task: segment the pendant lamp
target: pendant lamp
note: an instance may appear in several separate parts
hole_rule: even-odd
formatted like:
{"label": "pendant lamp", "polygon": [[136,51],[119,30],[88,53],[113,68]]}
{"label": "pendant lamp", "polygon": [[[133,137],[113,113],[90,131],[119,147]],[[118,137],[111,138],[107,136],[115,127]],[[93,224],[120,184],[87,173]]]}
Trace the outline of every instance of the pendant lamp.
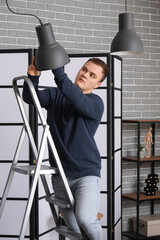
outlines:
{"label": "pendant lamp", "polygon": [[37,26],[36,29],[37,36],[40,44],[38,49],[36,52],[36,62],[35,62],[37,70],[41,71],[45,70],[56,69],[65,65],[70,61],[68,55],[64,49],[59,43],[55,41],[55,39],[51,24],[49,23],[46,24]]}
{"label": "pendant lamp", "polygon": [[134,27],[134,17],[133,13],[127,13],[127,1],[125,1],[125,7],[126,11],[125,13],[119,14],[119,30],[115,37],[114,38],[111,44],[111,54],[114,55],[130,55],[139,54],[144,52],[143,47],[142,41],[141,40],[137,33],[135,32]]}
{"label": "pendant lamp", "polygon": [[39,43],[39,46],[37,51],[36,52],[36,62],[35,62],[37,70],[41,71],[48,70],[56,69],[60,67],[62,67],[67,64],[70,60],[68,55],[64,48],[57,42],[55,40],[54,34],[50,23],[44,24],[42,22],[40,18],[35,15],[31,14],[19,13],[14,12],[9,6],[7,0],[5,0],[8,8],[12,13],[20,15],[26,15],[30,16],[35,17],[39,20],[40,24],[40,25],[36,27],[36,31]]}

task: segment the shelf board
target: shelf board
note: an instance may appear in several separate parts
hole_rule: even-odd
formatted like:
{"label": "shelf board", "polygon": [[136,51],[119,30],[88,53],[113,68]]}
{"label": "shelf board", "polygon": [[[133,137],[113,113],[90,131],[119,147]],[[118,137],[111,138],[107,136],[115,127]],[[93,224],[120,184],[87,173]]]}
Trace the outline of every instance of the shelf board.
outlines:
{"label": "shelf board", "polygon": [[[147,196],[146,197],[145,192],[140,192],[139,196],[139,200],[142,201],[153,200],[160,199],[160,191],[156,191],[156,194],[155,195]],[[132,200],[137,201],[137,193],[135,192],[136,193],[132,193],[122,194],[122,197]]]}
{"label": "shelf board", "polygon": [[[127,232],[123,232],[122,235],[132,239],[136,239],[137,240],[137,237],[135,232],[129,231]],[[160,239],[160,236],[159,235],[157,236],[148,237],[140,234],[138,234],[138,240],[145,240],[150,239],[148,240],[153,239],[158,239],[156,240]]]}
{"label": "shelf board", "polygon": [[126,119],[122,120],[122,123],[160,123],[160,119],[132,119],[134,120],[130,119]]}
{"label": "shelf board", "polygon": [[160,155],[155,155],[157,156],[150,156],[150,158],[147,158],[143,157],[145,158],[140,158],[140,160],[138,160],[137,156],[123,157],[122,156],[122,160],[126,161],[139,162],[137,161],[142,162],[147,162],[160,161]]}

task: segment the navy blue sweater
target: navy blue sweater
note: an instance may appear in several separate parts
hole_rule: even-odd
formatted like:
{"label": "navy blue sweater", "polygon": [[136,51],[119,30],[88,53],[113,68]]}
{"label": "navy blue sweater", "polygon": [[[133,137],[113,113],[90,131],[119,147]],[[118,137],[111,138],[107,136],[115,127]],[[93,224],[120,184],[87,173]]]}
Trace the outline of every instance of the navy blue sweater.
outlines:
{"label": "navy blue sweater", "polygon": [[[90,175],[99,176],[100,178],[101,160],[100,155],[95,142],[94,137],[96,131],[99,125],[104,109],[103,102],[100,97],[92,93],[90,94],[84,94],[68,77],[62,68],[53,71],[57,88],[47,88],[43,90],[38,90],[39,77],[35,76],[29,76],[29,77],[33,83],[39,99],[41,106],[47,110],[47,122],[50,127],[50,130],[55,144],[67,177],[81,177]],[[23,93],[23,100],[29,104],[33,104],[27,84],[24,82]],[[51,166],[55,166],[54,158],[49,149],[49,159]]]}

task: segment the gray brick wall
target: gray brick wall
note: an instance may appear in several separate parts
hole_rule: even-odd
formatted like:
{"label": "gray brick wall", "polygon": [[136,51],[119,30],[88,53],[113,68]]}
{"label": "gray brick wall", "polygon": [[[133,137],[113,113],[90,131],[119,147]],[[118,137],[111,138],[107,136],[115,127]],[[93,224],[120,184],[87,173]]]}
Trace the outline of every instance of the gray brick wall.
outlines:
{"label": "gray brick wall", "polygon": [[[12,9],[19,12],[36,14],[42,19],[44,23],[49,22],[52,24],[57,41],[66,48],[68,53],[109,52],[111,42],[117,31],[118,27],[118,14],[124,12],[124,0],[44,0],[26,0],[12,1],[8,0]],[[135,29],[142,39],[144,46],[144,54],[137,56],[123,57],[123,118],[150,118],[148,119],[160,118],[160,25],[160,0],[128,0],[128,12],[133,12],[135,20]],[[25,16],[18,16],[9,12],[5,4],[5,0],[0,0],[0,49],[25,48],[34,48],[38,46],[37,38],[35,31],[35,27],[39,24],[36,18]],[[123,126],[123,155],[136,152],[136,134],[134,128],[130,126]],[[123,191],[128,192],[134,190],[136,177],[136,168],[135,164],[123,163]],[[125,230],[131,228],[131,215],[136,213],[134,202],[123,201],[123,225]],[[145,164],[142,168],[141,173],[141,178],[142,184],[149,171],[149,165]],[[160,154],[160,132],[158,131],[156,138],[156,152]],[[141,209],[142,213],[149,213],[149,206],[146,202]],[[160,167],[157,163],[156,171],[159,172]],[[156,210],[158,211],[159,207],[157,204]],[[143,133],[147,130],[147,125]]]}

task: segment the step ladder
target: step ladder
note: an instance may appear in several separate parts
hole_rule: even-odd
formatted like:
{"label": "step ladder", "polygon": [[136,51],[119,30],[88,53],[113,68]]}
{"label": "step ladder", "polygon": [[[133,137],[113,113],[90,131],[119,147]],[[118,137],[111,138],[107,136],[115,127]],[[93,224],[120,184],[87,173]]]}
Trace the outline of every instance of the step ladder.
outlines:
{"label": "step ladder", "polygon": [[[7,198],[12,181],[15,172],[32,176],[31,185],[29,195],[27,202],[19,237],[19,240],[24,240],[27,225],[37,185],[39,177],[40,175],[46,196],[46,199],[49,204],[56,226],[55,231],[60,234],[60,239],[64,239],[66,237],[72,240],[78,240],[82,239],[82,235],[73,231],[69,230],[66,226],[62,226],[60,223],[58,214],[55,208],[55,204],[59,207],[66,208],[74,208],[74,199],[71,191],[66,177],[60,160],[54,143],[50,132],[49,127],[44,116],[35,90],[33,85],[31,81],[28,77],[24,76],[20,76],[13,79],[13,87],[23,121],[23,125],[11,167],[5,187],[0,205],[0,218],[2,215],[3,211]],[[23,102],[17,83],[19,80],[23,80],[27,83],[30,92],[41,123],[43,128],[43,133],[41,139],[39,148],[36,146],[28,120],[25,112]],[[46,174],[59,174],[61,177],[68,196],[68,202],[63,201],[57,198],[53,195],[50,192],[45,175]],[[35,164],[27,166],[22,166],[18,164],[18,160],[22,146],[23,146],[24,138],[27,133],[30,144],[32,150],[34,155],[35,160]],[[57,168],[52,167],[42,164],[45,147],[48,142],[53,155],[56,162]]]}

